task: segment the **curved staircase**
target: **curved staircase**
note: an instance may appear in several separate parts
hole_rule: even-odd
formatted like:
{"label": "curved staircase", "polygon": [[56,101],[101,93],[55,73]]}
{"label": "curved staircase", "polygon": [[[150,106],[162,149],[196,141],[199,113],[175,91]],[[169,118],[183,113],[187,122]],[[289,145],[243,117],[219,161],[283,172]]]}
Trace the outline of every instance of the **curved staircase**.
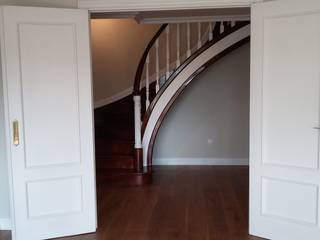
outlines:
{"label": "curved staircase", "polygon": [[[139,64],[135,78],[133,94],[113,103],[95,110],[96,163],[98,181],[108,183],[120,183],[136,185],[146,184],[152,182],[152,160],[153,148],[157,134],[162,122],[175,100],[183,91],[191,81],[207,67],[231,51],[249,41],[250,27],[249,22],[218,22],[208,23],[203,27],[204,23],[197,23],[197,42],[191,47],[191,38],[192,34],[190,23],[186,23],[186,38],[180,37],[181,24],[164,24],[148,44]],[[172,62],[170,52],[175,43],[176,57]],[[186,41],[187,48],[184,54],[180,46],[183,41]],[[165,58],[165,66],[161,69],[161,57]],[[175,36],[176,41],[170,40],[170,33]],[[166,39],[161,46],[160,39]]]}
{"label": "curved staircase", "polygon": [[134,157],[134,139],[133,108],[132,97],[131,95],[116,102],[95,110],[95,135],[96,157],[96,165],[97,181],[107,183],[120,183],[136,185],[144,184],[151,181],[151,171],[145,171],[137,173],[135,170]]}

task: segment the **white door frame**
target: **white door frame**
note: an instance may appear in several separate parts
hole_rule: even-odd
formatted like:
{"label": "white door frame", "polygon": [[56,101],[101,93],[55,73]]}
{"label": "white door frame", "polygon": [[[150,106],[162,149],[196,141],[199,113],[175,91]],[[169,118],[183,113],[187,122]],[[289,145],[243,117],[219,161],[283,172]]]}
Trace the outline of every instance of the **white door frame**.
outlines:
{"label": "white door frame", "polygon": [[[203,9],[224,8],[230,8],[251,7],[251,5],[270,0],[202,0],[199,4],[199,1],[195,0],[186,0],[170,2],[171,0],[167,1],[161,0],[150,1],[142,0],[78,0],[78,8],[86,9],[93,13],[103,12],[107,13],[132,12],[136,13],[140,11],[148,11],[171,10],[182,10],[199,8]],[[134,14],[129,17],[134,18]],[[250,160],[249,163],[250,166]]]}
{"label": "white door frame", "polygon": [[[82,9],[86,9],[92,13],[108,13],[131,12],[136,13],[140,11],[148,11],[171,10],[202,9],[225,8],[232,8],[249,7],[253,4],[271,0],[204,0],[200,1],[194,0],[186,0],[176,1],[172,2],[172,0],[155,0],[151,1],[143,0],[78,0],[78,8]],[[134,18],[134,13],[131,17],[129,18]],[[249,163],[250,166],[250,160]]]}
{"label": "white door frame", "polygon": [[252,4],[265,1],[267,0],[199,0],[180,0],[176,1],[168,0],[155,0],[151,1],[141,0],[78,0],[78,8],[87,9],[92,12],[129,12],[148,11],[171,10],[199,9],[226,8],[250,7]]}

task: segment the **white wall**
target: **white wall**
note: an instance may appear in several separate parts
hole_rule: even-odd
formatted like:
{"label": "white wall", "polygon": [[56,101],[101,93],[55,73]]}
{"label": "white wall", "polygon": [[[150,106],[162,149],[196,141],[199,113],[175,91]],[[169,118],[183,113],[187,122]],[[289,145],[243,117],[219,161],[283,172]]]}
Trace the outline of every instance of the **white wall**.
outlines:
{"label": "white wall", "polygon": [[164,121],[157,137],[154,152],[154,164],[237,164],[248,164],[249,138],[249,80],[250,68],[249,63],[250,45],[247,44],[229,54],[211,66],[204,72],[196,78],[178,99]]}
{"label": "white wall", "polygon": [[[153,24],[138,24],[134,19],[92,19],[91,24],[92,61],[93,79],[93,84],[94,98],[95,102],[105,102],[103,100],[118,94],[123,91],[127,92],[127,95],[131,94],[137,67],[145,48],[160,26]],[[130,91],[125,90],[130,89]]]}
{"label": "white wall", "polygon": [[5,141],[5,136],[4,115],[3,90],[3,89],[2,81],[0,78],[0,229],[5,227],[6,223],[4,223],[10,216],[9,195],[8,179],[7,168],[8,170],[7,165]]}
{"label": "white wall", "polygon": [[[138,65],[146,46],[161,26],[157,24],[139,24],[133,19],[91,19],[91,26],[92,59],[93,81],[93,87],[95,106],[101,106],[109,102],[109,99],[114,99],[114,97],[119,95],[123,97],[131,94],[135,76]],[[159,47],[159,59],[160,71],[163,70],[165,75],[166,59],[166,34],[164,33],[160,36]],[[171,64],[176,64],[176,27],[174,23],[170,27],[170,34],[169,38],[170,44],[170,60]],[[191,29],[191,47],[196,47],[198,40],[198,32],[197,23],[192,23],[190,27]],[[149,70],[150,76],[155,76],[155,47],[150,50],[150,61]],[[181,41],[180,45],[181,61],[185,60],[185,56],[187,49],[187,41]],[[180,36],[182,40],[187,34],[187,28],[186,24],[180,24]],[[202,34],[204,34],[208,28],[207,23],[202,23]],[[145,79],[145,70],[142,78]]]}
{"label": "white wall", "polygon": [[71,8],[77,8],[78,4],[78,1],[76,0],[0,0],[0,5],[8,5],[27,6],[31,6],[48,7],[52,7]]}

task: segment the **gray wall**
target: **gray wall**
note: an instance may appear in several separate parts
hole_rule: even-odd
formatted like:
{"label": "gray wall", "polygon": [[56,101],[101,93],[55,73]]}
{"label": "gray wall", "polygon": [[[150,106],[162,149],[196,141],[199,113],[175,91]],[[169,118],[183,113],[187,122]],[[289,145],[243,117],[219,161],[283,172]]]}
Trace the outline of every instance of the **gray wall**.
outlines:
{"label": "gray wall", "polygon": [[195,79],[178,99],[166,118],[158,134],[156,141],[154,152],[154,164],[245,164],[248,162],[249,140],[249,107],[250,51],[250,44],[247,44],[230,53],[212,65],[204,72]]}
{"label": "gray wall", "polygon": [[0,77],[0,218],[9,218],[10,216],[9,199],[9,189],[8,184],[7,165],[5,141],[5,134],[4,121],[3,90],[2,81]]}

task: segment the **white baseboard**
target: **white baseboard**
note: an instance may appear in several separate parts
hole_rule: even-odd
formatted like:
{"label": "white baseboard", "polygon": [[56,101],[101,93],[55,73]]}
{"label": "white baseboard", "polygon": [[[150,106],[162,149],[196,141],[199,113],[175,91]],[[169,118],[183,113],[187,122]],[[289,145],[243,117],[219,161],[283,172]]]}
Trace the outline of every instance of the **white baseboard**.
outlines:
{"label": "white baseboard", "polygon": [[[130,95],[133,91],[133,87],[130,87],[115,94],[109,97],[94,102],[94,108],[98,108],[110,104]],[[156,80],[156,73],[154,73],[154,74],[150,76],[149,83],[150,84],[154,83]],[[166,75],[167,68],[165,67],[159,70],[160,77],[161,76]],[[206,41],[208,37],[209,29],[207,29],[205,34],[203,36],[201,41],[204,42]],[[141,88],[145,87],[146,83],[146,79],[141,79],[141,83],[140,86]],[[176,65],[176,61],[174,61],[170,63],[170,69],[175,69]],[[191,52],[195,52],[198,47],[196,43],[194,47],[192,47]],[[183,59],[187,59],[187,53],[185,53],[179,58]]]}
{"label": "white baseboard", "polygon": [[249,159],[247,158],[154,158],[153,161],[153,165],[249,165]]}
{"label": "white baseboard", "polygon": [[104,99],[99,100],[95,102],[94,103],[94,108],[98,108],[109,104],[119,100],[123,98],[128,96],[128,95],[132,94],[133,89],[134,88],[130,87],[112,96],[108,97]]}
{"label": "white baseboard", "polygon": [[10,218],[0,218],[0,230],[11,230],[11,222]]}

